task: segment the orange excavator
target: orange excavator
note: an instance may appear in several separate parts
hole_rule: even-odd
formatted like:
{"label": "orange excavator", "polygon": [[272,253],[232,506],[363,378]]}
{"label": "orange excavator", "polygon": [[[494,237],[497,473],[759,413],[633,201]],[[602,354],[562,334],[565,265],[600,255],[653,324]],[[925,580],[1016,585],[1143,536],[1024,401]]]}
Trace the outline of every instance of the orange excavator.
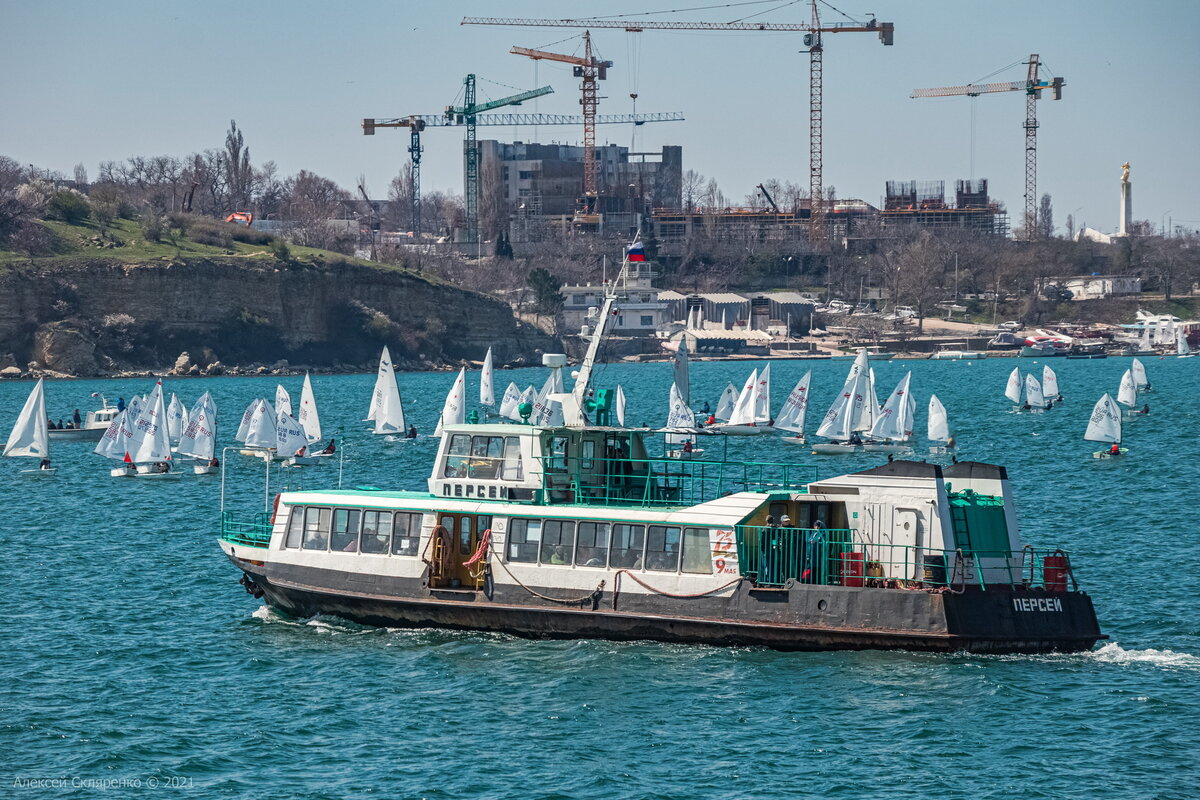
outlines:
{"label": "orange excavator", "polygon": [[254,218],[252,212],[233,212],[224,219],[228,223],[239,223],[247,226],[251,226]]}

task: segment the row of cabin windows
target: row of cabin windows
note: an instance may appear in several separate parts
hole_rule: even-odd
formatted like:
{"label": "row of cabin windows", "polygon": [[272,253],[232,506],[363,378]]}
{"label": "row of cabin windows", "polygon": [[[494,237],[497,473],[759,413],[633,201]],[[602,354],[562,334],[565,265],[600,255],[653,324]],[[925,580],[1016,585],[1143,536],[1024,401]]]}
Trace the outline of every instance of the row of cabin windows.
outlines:
{"label": "row of cabin windows", "polygon": [[423,514],[418,513],[319,507],[292,507],[283,547],[309,550],[403,555],[412,556],[418,553]]}
{"label": "row of cabin windows", "polygon": [[519,438],[513,437],[457,434],[451,437],[444,469],[444,477],[517,481],[524,480]]}
{"label": "row of cabin windows", "polygon": [[673,526],[513,518],[509,521],[507,537],[507,560],[513,562],[637,569],[652,571],[712,574],[709,528],[684,528]]}

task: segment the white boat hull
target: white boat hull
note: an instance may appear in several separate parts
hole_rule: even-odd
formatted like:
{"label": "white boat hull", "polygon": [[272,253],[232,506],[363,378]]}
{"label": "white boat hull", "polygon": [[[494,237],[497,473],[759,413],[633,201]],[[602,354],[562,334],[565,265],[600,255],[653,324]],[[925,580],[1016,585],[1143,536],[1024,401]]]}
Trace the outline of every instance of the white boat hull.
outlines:
{"label": "white boat hull", "polygon": [[47,469],[21,469],[19,474],[25,477],[54,477],[57,471],[57,468],[52,467]]}
{"label": "white boat hull", "polygon": [[59,429],[48,430],[48,436],[51,441],[99,441],[103,436],[108,426],[107,425],[97,428]]}
{"label": "white boat hull", "polygon": [[781,442],[789,444],[803,445],[807,444],[805,437],[801,436],[785,436],[780,439]]}
{"label": "white boat hull", "polygon": [[772,433],[774,429],[770,426],[765,424],[761,425],[743,425],[722,424],[718,425],[710,426],[706,429],[734,436],[749,436],[762,435]]}
{"label": "white boat hull", "polygon": [[694,449],[690,451],[687,451],[680,449],[670,450],[667,454],[669,458],[684,460],[688,460],[696,458],[700,456],[704,453],[704,449]]}
{"label": "white boat hull", "polygon": [[133,477],[136,473],[136,471],[130,468],[122,467],[115,467],[110,470],[110,475],[117,478],[126,477]]}
{"label": "white boat hull", "polygon": [[915,451],[911,446],[900,444],[875,444],[870,443],[862,445],[861,449],[866,452],[877,452],[901,455],[911,454]]}
{"label": "white boat hull", "polygon": [[863,448],[858,445],[826,443],[822,444],[813,444],[812,453],[822,455],[849,454],[860,452]]}
{"label": "white boat hull", "polygon": [[1098,459],[1109,459],[1114,457],[1117,455],[1122,455],[1128,452],[1126,448],[1120,448],[1118,453],[1114,454],[1109,450],[1096,451],[1092,453],[1093,458]]}
{"label": "white boat hull", "polygon": [[219,468],[210,466],[206,464],[193,465],[193,474],[198,475],[203,475],[216,474]]}
{"label": "white boat hull", "polygon": [[183,473],[179,472],[155,473],[139,473],[135,476],[140,479],[159,480],[166,480],[170,481],[181,480]]}

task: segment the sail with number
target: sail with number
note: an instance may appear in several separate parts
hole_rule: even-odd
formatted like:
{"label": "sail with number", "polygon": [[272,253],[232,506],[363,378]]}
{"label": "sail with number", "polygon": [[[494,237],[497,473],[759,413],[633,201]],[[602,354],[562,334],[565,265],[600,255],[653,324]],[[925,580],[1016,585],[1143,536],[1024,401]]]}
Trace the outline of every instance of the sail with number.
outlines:
{"label": "sail with number", "polygon": [[739,395],[729,419],[729,425],[748,425],[754,422],[755,397],[758,383],[758,372],[755,368],[747,379]]}
{"label": "sail with number", "polygon": [[126,408],[115,416],[94,450],[96,454],[112,459],[124,461],[128,456],[128,443],[132,437],[132,424],[133,418],[130,414],[130,409]]}
{"label": "sail with number", "polygon": [[135,463],[170,461],[172,454],[167,425],[167,412],[160,379],[156,385],[148,401],[142,408],[132,426],[133,433],[129,446],[130,459]]}
{"label": "sail with number", "polygon": [[11,432],[3,451],[3,456],[20,456],[35,457],[44,459],[49,457],[49,442],[48,425],[44,389],[44,379],[39,378],[26,401]]}
{"label": "sail with number", "polygon": [[489,346],[482,365],[480,377],[480,404],[487,407],[492,407],[496,405],[494,390],[494,373],[492,348]]}
{"label": "sail with number", "polygon": [[306,372],[303,384],[299,410],[296,418],[305,430],[308,441],[312,443],[321,440],[322,434],[319,416],[309,375]]}
{"label": "sail with number", "polygon": [[687,343],[687,338],[685,334],[680,339],[674,358],[674,384],[677,388],[685,404],[690,405],[690,382]]}
{"label": "sail with number", "polygon": [[177,449],[180,454],[190,456],[207,461],[215,456],[216,418],[216,409],[209,392],[205,392],[195,403],[190,413]]}
{"label": "sail with number", "polygon": [[694,441],[695,436],[694,431],[696,424],[694,413],[684,400],[682,393],[677,385],[673,383],[670,391],[668,415],[666,424],[666,428],[675,431],[685,431],[687,432],[665,434],[665,442],[669,445],[681,445],[687,441]]}
{"label": "sail with number", "polygon": [[1026,401],[1032,408],[1042,408],[1046,405],[1041,384],[1031,373],[1025,376],[1025,383]]}
{"label": "sail with number", "polygon": [[444,425],[453,424],[460,424],[465,422],[465,368],[461,368],[447,396],[435,430],[435,436],[440,435]]}
{"label": "sail with number", "polygon": [[293,412],[290,395],[282,384],[277,384],[274,407],[276,416],[285,414],[292,416]]}
{"label": "sail with number", "polygon": [[828,410],[816,432],[818,436],[835,440],[845,440],[850,438],[850,434],[856,430],[865,430],[870,428],[860,428],[856,425],[864,416],[869,417],[871,412],[863,413],[870,380],[865,349],[860,349],[859,353],[852,365],[840,393]]}
{"label": "sail with number", "polygon": [[720,396],[714,416],[717,420],[728,422],[731,418],[739,395],[735,386],[729,382]]}
{"label": "sail with number", "polygon": [[1117,402],[1128,407],[1132,407],[1136,405],[1137,399],[1136,387],[1130,370],[1126,370],[1122,376],[1117,397]]}
{"label": "sail with number", "polygon": [[269,403],[264,399],[260,399],[257,407],[249,423],[245,443],[249,447],[265,449],[275,448],[277,438],[276,425],[276,415],[272,413]]}
{"label": "sail with number", "polygon": [[287,458],[294,456],[302,449],[308,446],[309,441],[302,425],[289,414],[280,412],[277,417],[276,428],[276,439],[274,446],[277,456]]}
{"label": "sail with number", "polygon": [[1084,438],[1090,441],[1117,443],[1121,442],[1121,411],[1111,396],[1105,393],[1094,406]]}
{"label": "sail with number", "polygon": [[808,402],[811,371],[808,371],[800,380],[786,398],[775,421],[775,428],[803,435]]}
{"label": "sail with number", "polygon": [[771,392],[771,365],[768,363],[759,374],[755,389],[753,413],[753,422],[759,425],[768,424],[772,419],[770,398]]}
{"label": "sail with number", "polygon": [[1060,394],[1058,385],[1057,376],[1053,369],[1048,365],[1044,365],[1043,369],[1042,384],[1042,388],[1044,397],[1052,401],[1058,399]]}
{"label": "sail with number", "polygon": [[395,383],[394,371],[389,349],[385,344],[382,350],[377,371],[377,376],[369,412],[365,421],[374,421],[382,402],[381,391],[388,381]]}
{"label": "sail with number", "polygon": [[928,410],[928,425],[927,438],[932,442],[947,442],[950,437],[947,411],[936,395],[931,395]]}
{"label": "sail with number", "polygon": [[375,423],[373,433],[378,435],[393,434],[405,431],[406,425],[404,412],[399,390],[390,360],[381,358],[379,372],[373,396],[372,418]]}
{"label": "sail with number", "polygon": [[561,403],[557,400],[553,399],[552,395],[564,393],[564,386],[561,374],[561,369],[552,369],[541,390],[533,401],[533,413],[530,419],[535,424],[545,426],[556,426],[564,424],[564,417]]}
{"label": "sail with number", "polygon": [[911,370],[898,384],[884,405],[869,432],[870,437],[877,439],[886,439],[894,441],[906,441],[912,436],[913,410],[913,402],[910,392]]}
{"label": "sail with number", "polygon": [[262,398],[256,398],[247,407],[244,412],[234,437],[236,441],[245,442],[249,431],[250,424],[262,401]]}
{"label": "sail with number", "polygon": [[178,444],[188,415],[187,409],[173,392],[167,410],[167,425],[169,438]]}
{"label": "sail with number", "polygon": [[614,404],[615,417],[618,426],[625,427],[626,398],[622,386],[618,384]]}
{"label": "sail with number", "polygon": [[1149,384],[1145,367],[1139,359],[1133,357],[1130,369],[1136,390],[1140,391]]}
{"label": "sail with number", "polygon": [[1012,402],[1019,405],[1021,402],[1021,388],[1022,386],[1020,372],[1019,368],[1014,367],[1013,371],[1010,373],[1004,394]]}
{"label": "sail with number", "polygon": [[519,420],[520,418],[517,412],[517,407],[520,401],[521,393],[515,382],[510,382],[503,395],[499,404],[498,413],[501,417]]}

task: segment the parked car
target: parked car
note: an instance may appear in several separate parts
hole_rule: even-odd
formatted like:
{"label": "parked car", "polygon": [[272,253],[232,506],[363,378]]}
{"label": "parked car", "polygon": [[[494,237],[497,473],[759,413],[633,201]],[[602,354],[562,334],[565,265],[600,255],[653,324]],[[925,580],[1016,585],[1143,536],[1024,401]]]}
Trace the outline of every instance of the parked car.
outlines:
{"label": "parked car", "polygon": [[999,324],[997,327],[1002,330],[1011,331],[1015,331],[1021,329],[1023,326],[1019,321],[1007,321]]}
{"label": "parked car", "polygon": [[894,309],[894,314],[899,318],[911,319],[917,317],[917,312],[911,306],[896,306]]}

